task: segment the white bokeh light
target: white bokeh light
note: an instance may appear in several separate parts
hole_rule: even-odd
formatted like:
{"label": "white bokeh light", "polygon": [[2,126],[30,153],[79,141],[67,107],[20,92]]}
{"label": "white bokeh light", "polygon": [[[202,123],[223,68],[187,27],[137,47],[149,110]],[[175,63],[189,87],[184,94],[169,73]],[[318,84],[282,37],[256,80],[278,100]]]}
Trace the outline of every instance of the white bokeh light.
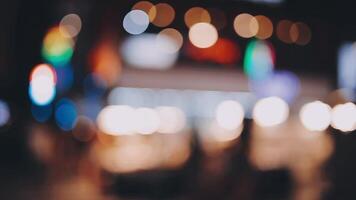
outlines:
{"label": "white bokeh light", "polygon": [[128,135],[133,133],[134,132],[135,122],[135,109],[129,106],[123,105],[112,105],[106,107],[101,111],[100,112],[97,118],[97,123],[100,130],[105,133],[111,135]]}
{"label": "white bokeh light", "polygon": [[352,131],[356,129],[356,105],[350,102],[349,103],[341,104],[335,106],[332,110],[332,121],[331,125],[336,129],[340,130],[344,132],[348,132]]}
{"label": "white bokeh light", "polygon": [[226,101],[224,101],[219,104],[216,110],[215,115],[216,120],[219,126],[224,129],[228,130],[232,130],[236,129],[242,125],[244,117],[244,112],[243,108],[238,102],[230,100]]}
{"label": "white bokeh light", "polygon": [[137,133],[144,134],[152,134],[158,131],[160,124],[160,120],[159,116],[155,110],[154,109],[142,107],[135,110],[135,130]]}
{"label": "white bokeh light", "polygon": [[167,69],[173,66],[178,58],[178,52],[173,53],[171,52],[167,53],[166,49],[170,49],[177,44],[171,39],[167,37],[161,37],[158,40],[156,34],[141,34],[143,35],[128,37],[123,43],[121,50],[123,58],[129,65],[136,68],[147,69],[156,69],[160,70],[163,69]]}
{"label": "white bokeh light", "polygon": [[331,110],[330,106],[320,101],[313,101],[315,102],[308,103],[303,106],[299,114],[300,119],[302,123],[305,128],[311,131],[322,131],[326,129],[330,125],[331,119]]}
{"label": "white bokeh light", "polygon": [[200,48],[207,48],[212,46],[217,42],[218,38],[218,33],[215,27],[211,24],[203,22],[199,23],[197,23],[192,26],[189,30],[189,38],[192,44],[197,47]]}
{"label": "white bokeh light", "polygon": [[289,115],[289,108],[287,103],[282,99],[278,97],[268,97],[258,101],[255,106],[252,113],[254,121],[260,126],[267,127],[278,125],[286,121]]}
{"label": "white bokeh light", "polygon": [[30,77],[30,81],[31,81],[39,77],[43,76],[51,78],[53,83],[55,84],[57,79],[55,71],[50,65],[46,64],[41,64],[34,67],[34,68],[31,73]]}
{"label": "white bokeh light", "polygon": [[160,125],[158,131],[158,132],[168,134],[172,134],[177,133],[183,130],[186,125],[186,117],[183,111],[177,107],[161,106],[162,107],[157,107],[156,110],[159,116],[160,120]]}
{"label": "white bokeh light", "polygon": [[126,31],[131,34],[136,35],[143,33],[148,28],[149,22],[149,17],[146,12],[145,12],[141,10],[131,10],[130,12],[125,15],[123,22],[123,26]]}
{"label": "white bokeh light", "polygon": [[55,83],[54,85],[53,78],[50,76],[45,76],[41,75],[31,80],[29,88],[29,94],[33,103],[37,105],[46,105],[50,103],[51,103],[55,96],[56,92]]}

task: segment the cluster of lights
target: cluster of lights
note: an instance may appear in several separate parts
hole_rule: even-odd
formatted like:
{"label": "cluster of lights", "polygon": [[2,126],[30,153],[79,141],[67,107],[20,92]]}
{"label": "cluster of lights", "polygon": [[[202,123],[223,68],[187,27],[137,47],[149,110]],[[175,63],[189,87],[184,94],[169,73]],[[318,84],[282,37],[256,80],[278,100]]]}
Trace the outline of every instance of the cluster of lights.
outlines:
{"label": "cluster of lights", "polygon": [[[174,169],[183,165],[189,157],[191,152],[189,138],[183,135],[162,135],[159,137],[154,136],[150,137],[145,137],[135,136],[127,137],[123,140],[117,140],[117,145],[111,145],[102,141],[94,147],[93,155],[103,169],[113,173],[128,173],[142,170],[161,169]],[[106,136],[100,133],[98,137],[106,137],[113,138],[110,136]]]}
{"label": "cluster of lights", "polygon": [[133,107],[126,105],[110,105],[101,110],[98,116],[97,121],[99,129],[103,132],[110,135],[124,135],[141,134],[145,135],[152,134],[157,132],[167,134],[177,133],[183,130],[185,126],[186,122],[185,114],[179,108],[166,106],[162,107],[158,107],[154,109],[146,107],[133,108]]}
{"label": "cluster of lights", "polygon": [[[166,27],[170,25],[175,17],[175,11],[173,7],[166,3],[159,3],[155,5],[148,1],[139,1],[133,6],[131,11],[126,14],[123,21],[123,28],[130,34],[140,36],[128,39],[129,41],[136,40],[135,45],[124,45],[122,51],[124,60],[131,66],[141,68],[166,69],[170,67],[175,63],[183,43],[183,39],[182,35],[178,30],[171,28],[167,28],[163,30],[158,34],[143,34],[151,23],[158,27]],[[184,17],[184,23],[189,28],[188,37],[190,42],[186,51],[193,59],[201,61],[210,61],[222,64],[233,64],[237,62],[240,54],[238,49],[235,44],[226,46],[226,39],[220,38],[218,30],[224,27],[226,23],[226,15],[221,10],[215,9],[207,9],[200,7],[192,7],[185,12]],[[259,72],[253,74],[266,74],[264,70],[270,71],[274,64],[274,53],[270,44],[262,44],[273,35],[274,29],[274,25],[269,17],[262,15],[258,15],[254,16],[247,13],[241,13],[234,18],[233,26],[235,31],[241,38],[255,38],[261,40],[257,42],[251,41],[257,45],[250,44],[249,46],[257,46],[256,49],[261,49],[262,54],[267,51],[264,46],[269,46],[270,50],[266,59],[260,59],[261,55],[257,52],[255,56],[251,48],[247,48],[247,53],[250,57],[257,57],[257,60],[262,60],[261,63],[266,63],[263,70],[258,69],[254,70]],[[276,32],[279,39],[284,42],[305,45],[311,40],[311,32],[309,28],[306,24],[299,22],[293,23],[287,20],[283,20],[278,24]],[[142,50],[148,48],[152,50],[150,52]],[[152,36],[156,37],[154,45]],[[284,22],[290,22],[289,26]],[[256,58],[252,58],[248,60],[256,60]],[[231,50],[231,54],[226,52]],[[270,61],[265,62],[267,58]],[[237,55],[230,55],[233,53]],[[224,53],[218,54],[223,51]]]}
{"label": "cluster of lights", "polygon": [[145,32],[149,25],[151,23],[158,27],[166,27],[171,24],[175,17],[175,12],[174,8],[170,5],[166,3],[159,3],[155,5],[147,1],[140,1],[133,6],[131,11],[125,15],[123,22],[123,26],[125,30],[129,33],[133,35],[137,35]]}
{"label": "cluster of lights", "polygon": [[[194,45],[200,48],[206,48],[211,46],[216,42],[217,34],[217,28],[219,29],[223,27],[226,22],[226,17],[224,13],[218,10],[210,9],[210,10],[200,7],[192,7],[185,12],[184,17],[185,24],[189,29],[189,39]],[[171,24],[175,17],[175,10],[168,3],[160,3],[155,5],[147,1],[140,1],[133,6],[131,11],[125,16],[123,24],[125,30],[131,34],[141,34],[147,29],[150,22],[159,27],[165,27]],[[247,13],[241,13],[235,17],[233,25],[235,31],[241,38],[250,38],[255,37],[264,40],[270,38],[274,32],[273,23],[268,17],[261,15],[253,16]],[[305,24],[301,22],[294,23],[287,20],[283,20],[278,23],[277,30],[277,35],[280,40],[287,43],[295,43],[301,45],[309,43],[311,36],[310,28]],[[204,40],[197,37],[202,33],[205,38]],[[201,24],[193,29],[192,29],[196,24]]]}
{"label": "cluster of lights", "polygon": [[166,69],[171,67],[176,61],[178,57],[178,52],[181,48],[183,44],[183,36],[179,31],[173,28],[166,28],[162,30],[157,34],[143,34],[147,29],[150,23],[151,23],[158,27],[166,27],[171,24],[175,17],[175,11],[173,7],[166,3],[159,3],[155,5],[147,1],[140,1],[133,6],[131,11],[126,14],[123,21],[123,26],[126,32],[136,37],[130,37],[122,44],[122,52],[124,60],[131,66],[141,68]]}
{"label": "cluster of lights", "polygon": [[[234,30],[240,37],[245,38],[250,38],[254,37],[258,39],[264,40],[270,38],[274,31],[273,24],[271,20],[267,17],[262,15],[253,16],[247,13],[241,13],[235,17],[234,22]],[[292,22],[288,20],[281,20],[276,27],[276,35],[282,42],[290,44],[294,43],[300,45],[305,45],[309,43],[311,39],[311,31],[309,27],[305,23],[299,22]]]}
{"label": "cluster of lights", "polygon": [[[44,37],[42,49],[42,56],[49,64],[41,64],[34,67],[30,75],[29,82],[29,95],[32,102],[31,112],[35,119],[40,122],[45,122],[50,118],[53,112],[53,108],[52,103],[57,93],[64,92],[70,88],[73,82],[74,77],[70,62],[73,55],[76,38],[80,32],[82,27],[82,23],[80,17],[76,14],[68,14],[63,17],[58,25],[50,29]],[[74,109],[74,104],[69,101],[60,100],[56,105],[54,111],[55,119],[58,126],[65,131],[70,130],[74,127],[76,116]]]}
{"label": "cluster of lights", "polygon": [[330,125],[334,128],[344,132],[350,132],[356,130],[356,105],[350,102],[348,103],[335,105],[332,109],[329,105],[319,101],[309,103],[305,104],[302,108],[299,115],[301,121],[305,128],[311,131],[322,131],[327,129]]}
{"label": "cluster of lights", "polygon": [[301,22],[298,22],[294,23],[288,20],[281,20],[277,25],[276,32],[277,36],[281,41],[285,43],[290,44],[294,43],[300,45],[305,45],[309,43],[311,39],[312,35],[310,28],[305,24]]}

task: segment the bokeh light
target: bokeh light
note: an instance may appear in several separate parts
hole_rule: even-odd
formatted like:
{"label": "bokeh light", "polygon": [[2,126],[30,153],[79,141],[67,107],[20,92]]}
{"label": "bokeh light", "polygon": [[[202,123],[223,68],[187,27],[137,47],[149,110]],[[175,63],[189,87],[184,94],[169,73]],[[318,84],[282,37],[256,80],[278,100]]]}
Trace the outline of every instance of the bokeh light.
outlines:
{"label": "bokeh light", "polygon": [[[278,38],[283,42],[289,44],[293,43],[293,41],[291,37],[291,28],[293,24],[291,21],[287,20],[282,20],[277,24],[276,33]],[[293,34],[295,34],[294,32]]]}
{"label": "bokeh light", "polygon": [[10,115],[10,110],[8,104],[2,100],[0,100],[0,127],[5,126],[10,121],[11,113]]}
{"label": "bokeh light", "polygon": [[[173,28],[166,28],[159,32],[157,36],[157,40],[163,40],[163,41],[158,41],[158,44],[167,43],[173,44],[169,46],[168,45],[164,46],[162,46],[162,51],[169,53],[176,53],[179,51],[183,44],[183,37],[181,33],[177,30]],[[165,40],[171,40],[171,42],[168,42],[164,41]]]}
{"label": "bokeh light", "polygon": [[151,2],[147,1],[140,1],[136,3],[132,8],[132,10],[141,10],[145,12],[146,12],[146,13],[149,17],[150,22],[152,22],[156,16],[156,14],[157,12],[155,7]]}
{"label": "bokeh light", "polygon": [[333,128],[340,130],[344,132],[350,132],[355,130],[356,128],[356,105],[350,102],[343,104],[339,104],[333,107],[332,112],[332,122],[331,124]]}
{"label": "bokeh light", "polygon": [[174,135],[152,135],[151,137],[135,136],[127,136],[120,140],[119,140],[117,145],[106,146],[98,144],[93,151],[98,162],[103,169],[112,173],[130,173],[143,170],[177,169],[185,163],[189,157],[191,152],[190,145],[190,139],[184,135]]}
{"label": "bokeh light", "polygon": [[237,34],[241,37],[246,38],[250,38],[256,36],[257,32],[258,34],[259,26],[258,22],[255,17],[251,15],[246,13],[242,13],[235,17],[234,22],[234,29]]}
{"label": "bokeh light", "polygon": [[152,22],[155,26],[161,27],[165,27],[171,24],[173,21],[175,17],[175,12],[174,8],[170,5],[166,3],[159,3],[150,9],[149,14],[149,15],[153,15],[152,12],[156,12],[156,14]]}
{"label": "bokeh light", "polygon": [[[205,151],[209,153],[213,153],[214,151],[223,149],[229,146],[230,146],[231,142],[235,140],[241,135],[243,128],[243,124],[239,122],[239,126],[236,127],[238,128],[231,129],[229,129],[233,127],[231,125],[235,126],[238,122],[234,120],[229,123],[228,127],[225,128],[221,126],[217,120],[217,116],[216,115],[214,120],[208,120],[204,122],[201,122],[201,123],[199,127],[199,135],[202,140],[202,144]],[[234,114],[233,114],[235,119],[237,119],[236,116],[238,116]],[[224,121],[227,122],[226,118]]]}
{"label": "bokeh light", "polygon": [[29,87],[29,95],[33,103],[37,105],[46,105],[52,102],[56,94],[56,91],[55,84],[53,81],[53,76],[45,76],[41,75],[31,80]]}
{"label": "bokeh light", "polygon": [[61,20],[59,25],[59,29],[61,33],[63,36],[73,38],[71,37],[76,37],[79,33],[82,27],[82,22],[80,16],[76,14],[72,13],[72,14],[65,15]]}
{"label": "bokeh light", "polygon": [[184,21],[187,27],[190,28],[195,24],[198,23],[202,22],[209,23],[211,22],[211,18],[209,13],[206,9],[199,7],[191,7],[184,15]]}
{"label": "bokeh light", "polygon": [[299,45],[305,45],[309,43],[311,39],[312,35],[310,28],[305,24],[301,22],[296,22],[298,23],[293,23],[290,29],[290,37],[292,41],[293,42]]}
{"label": "bokeh light", "polygon": [[288,71],[274,71],[273,74],[265,79],[258,81],[250,81],[250,86],[252,90],[258,97],[262,97],[275,96],[279,97],[290,103],[296,98],[300,91],[300,81],[298,77],[293,73]]}
{"label": "bokeh light", "polygon": [[218,39],[218,33],[215,27],[212,25],[208,23],[196,23],[198,24],[194,24],[189,30],[189,38],[191,43],[195,46],[199,48],[206,48],[210,47],[216,43]]}
{"label": "bokeh light", "polygon": [[158,133],[171,134],[178,133],[182,131],[185,128],[186,124],[186,117],[184,112],[180,109],[176,107],[165,106],[161,106],[156,108],[157,113],[160,119],[160,125],[158,129]]}
{"label": "bokeh light", "polygon": [[166,49],[175,49],[171,47],[176,47],[177,43],[173,40],[167,37],[161,37],[161,39],[157,39],[157,35],[153,34],[143,34],[141,35],[127,38],[123,43],[121,49],[122,54],[123,58],[130,66],[138,68],[147,69],[168,69],[174,65],[178,57],[178,53],[167,53]]}
{"label": "bokeh light", "polygon": [[220,103],[216,109],[215,118],[217,122],[218,125],[224,129],[229,130],[234,130],[241,126],[243,122],[244,116],[244,112],[243,108],[240,103],[231,100],[227,100]]}
{"label": "bokeh light", "polygon": [[273,126],[278,125],[286,121],[289,115],[289,108],[287,103],[282,99],[278,97],[266,97],[268,98],[261,99],[258,101],[254,107],[252,115],[255,122],[260,126],[265,127],[269,127]]}
{"label": "bokeh light", "polygon": [[156,111],[154,109],[142,107],[143,108],[137,108],[135,111],[135,131],[140,134],[151,134],[157,132],[160,126],[160,118]]}
{"label": "bokeh light", "polygon": [[348,101],[356,101],[356,58],[356,43],[352,42],[348,42],[343,44],[342,44],[338,52],[338,65],[337,76],[338,86],[341,90],[337,92]]}
{"label": "bokeh light", "polygon": [[213,123],[211,127],[210,126],[211,130],[210,135],[214,141],[215,140],[217,142],[228,142],[232,141],[236,139],[241,135],[243,127],[241,123],[240,126],[235,129],[228,129],[221,127],[221,125],[217,122],[218,123]]}
{"label": "bokeh light", "polygon": [[258,25],[258,32],[256,34],[256,38],[261,39],[267,39],[271,37],[273,33],[273,24],[269,18],[265,16],[261,15],[257,15],[259,16],[255,16],[256,21],[257,19]]}
{"label": "bokeh light", "polygon": [[55,117],[56,123],[62,130],[67,131],[68,131],[73,129],[76,123],[77,117],[77,109],[75,105],[71,100],[67,99],[62,99],[58,102],[57,103],[55,109]]}
{"label": "bokeh light", "polygon": [[55,67],[59,67],[66,64],[71,60],[74,50],[73,51],[74,44],[73,40],[70,38],[64,36],[61,32],[59,27],[55,27],[51,29],[50,29],[46,35],[43,42],[42,52],[42,56],[49,62],[53,64]]}
{"label": "bokeh light", "polygon": [[134,130],[136,124],[135,115],[135,109],[129,106],[121,105],[111,105],[102,109],[98,115],[97,120],[97,124],[100,130],[104,133],[111,135],[125,135],[132,134]]}
{"label": "bokeh light", "polygon": [[94,49],[92,53],[91,58],[93,68],[93,72],[102,80],[105,81],[108,86],[112,86],[116,84],[119,80],[121,76],[122,66],[121,60],[117,51],[117,46],[116,46],[114,41],[108,40],[104,40],[99,42],[99,43]]}
{"label": "bokeh light", "polygon": [[126,32],[131,33],[129,34],[137,35],[142,33],[145,32],[149,25],[149,16],[144,11],[140,10],[131,10],[130,12],[125,15],[123,22],[123,26]]}
{"label": "bokeh light", "polygon": [[52,80],[53,84],[56,84],[57,80],[57,76],[56,72],[50,65],[46,64],[40,64],[36,66],[35,66],[31,72],[30,75],[30,82],[35,79],[40,77],[43,76],[50,78]]}
{"label": "bokeh light", "polygon": [[320,101],[313,101],[315,102],[308,103],[304,105],[303,106],[300,111],[299,116],[302,123],[305,128],[311,131],[322,131],[326,129],[330,125],[331,119],[331,107],[328,105]]}
{"label": "bokeh light", "polygon": [[267,78],[272,74],[274,66],[275,55],[274,50],[271,44],[266,41],[258,40],[253,40],[249,42],[247,46],[243,64],[244,66],[244,71],[248,77],[249,79],[257,81],[258,80],[263,80]]}

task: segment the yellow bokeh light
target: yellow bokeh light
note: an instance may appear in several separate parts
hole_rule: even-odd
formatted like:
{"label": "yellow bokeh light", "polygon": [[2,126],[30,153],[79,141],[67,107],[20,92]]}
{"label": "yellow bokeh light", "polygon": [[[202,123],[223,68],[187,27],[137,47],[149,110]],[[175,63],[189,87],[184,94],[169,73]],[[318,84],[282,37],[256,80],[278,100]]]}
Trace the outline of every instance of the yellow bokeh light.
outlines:
{"label": "yellow bokeh light", "polygon": [[281,41],[285,43],[290,44],[293,42],[290,36],[294,34],[296,34],[294,29],[294,32],[293,30],[291,35],[291,29],[293,23],[291,21],[287,20],[282,20],[278,23],[276,31],[277,35],[277,36]]}
{"label": "yellow bokeh light", "polygon": [[189,28],[195,24],[197,23],[204,22],[209,23],[211,22],[211,18],[209,13],[206,9],[199,7],[194,7],[192,8],[191,8],[185,13],[184,17],[184,21],[187,27]]}
{"label": "yellow bokeh light", "polygon": [[235,17],[234,22],[234,28],[236,33],[241,37],[246,38],[250,38],[256,36],[257,32],[258,34],[259,26],[257,19],[251,15],[246,13],[242,13]]}
{"label": "yellow bokeh light", "polygon": [[51,29],[50,29],[46,35],[43,42],[42,54],[45,59],[50,62],[54,64],[59,65],[65,64],[70,61],[71,58],[73,54],[74,41],[70,38],[64,36],[61,32],[59,27],[55,27]]}
{"label": "yellow bokeh light", "polygon": [[166,3],[159,3],[150,9],[148,16],[149,14],[149,16],[153,15],[154,12],[156,12],[156,14],[152,22],[155,26],[161,27],[165,27],[172,23],[175,17],[175,11],[173,7]]}
{"label": "yellow bokeh light", "polygon": [[267,39],[271,37],[273,32],[273,24],[269,18],[265,16],[261,15],[259,15],[255,17],[258,23],[258,31],[256,35],[257,38],[260,39]]}
{"label": "yellow bokeh light", "polygon": [[114,173],[130,173],[143,170],[168,169],[174,169],[183,165],[188,159],[191,153],[190,144],[190,138],[186,135],[169,135],[155,134],[148,136],[135,135],[129,136],[120,136],[112,139],[116,140],[116,144],[105,144],[99,143],[95,144],[92,153],[93,158],[97,159],[100,166],[105,170]]}
{"label": "yellow bokeh light", "polygon": [[145,12],[146,12],[149,17],[149,21],[152,22],[156,16],[157,11],[156,8],[151,2],[147,1],[140,1],[136,3],[132,8],[132,10],[141,10]]}
{"label": "yellow bokeh light", "polygon": [[208,23],[197,23],[192,26],[189,31],[189,38],[192,44],[197,47],[200,48],[207,48],[215,44],[218,39],[218,33],[215,27],[212,25]]}
{"label": "yellow bokeh light", "polygon": [[311,39],[311,31],[309,27],[305,24],[300,22],[297,22],[292,25],[290,29],[290,34],[291,40],[295,43],[299,45],[305,45],[309,43]]}

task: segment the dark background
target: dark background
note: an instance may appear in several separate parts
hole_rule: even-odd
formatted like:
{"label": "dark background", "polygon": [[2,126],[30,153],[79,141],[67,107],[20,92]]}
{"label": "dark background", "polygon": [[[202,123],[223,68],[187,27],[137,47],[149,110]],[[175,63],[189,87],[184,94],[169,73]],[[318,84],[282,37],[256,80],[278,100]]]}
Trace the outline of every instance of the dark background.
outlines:
{"label": "dark background", "polygon": [[[47,30],[65,14],[72,11],[76,11],[82,16],[83,28],[77,44],[78,47],[73,58],[74,65],[81,66],[76,71],[76,76],[82,76],[88,69],[87,56],[91,48],[100,37],[101,33],[109,29],[121,37],[125,35],[120,25],[124,15],[136,1],[100,0],[37,0],[33,1],[25,0],[1,0],[0,8],[0,97],[11,104],[10,105],[13,115],[11,124],[0,131],[0,196],[16,195],[6,199],[16,199],[17,190],[37,182],[42,176],[42,166],[33,160],[27,147],[26,138],[27,129],[32,119],[29,112],[28,85],[28,74],[33,66],[42,62],[40,51],[43,37]],[[277,68],[290,70],[302,74],[328,77],[336,87],[336,73],[337,51],[340,44],[345,41],[356,41],[356,3],[341,1],[286,0],[280,5],[261,5],[241,1],[223,0],[197,1],[169,0],[168,2],[176,8],[176,18],[172,26],[186,33],[187,29],[184,25],[182,18],[185,10],[193,6],[216,7],[226,11],[228,18],[228,25],[220,34],[238,41],[243,50],[247,41],[236,36],[231,25],[234,16],[241,12],[248,12],[252,14],[262,14],[270,17],[275,24],[282,19],[305,22],[312,28],[312,42],[306,46],[298,46],[285,44],[278,40],[274,34],[270,40],[275,46],[277,57]],[[354,135],[332,134],[336,146],[334,154],[327,165],[326,170],[331,181],[331,185],[323,199],[355,199],[356,195],[353,188],[356,184],[356,158],[355,154],[356,146]],[[271,199],[288,190],[288,173],[282,170],[277,172],[269,172],[257,174],[254,179],[250,180],[262,185],[271,184],[271,187],[263,187],[266,191],[255,190],[265,195],[271,193]],[[274,191],[273,186],[278,187],[284,186],[287,187],[280,192]],[[158,32],[157,28],[150,26],[148,32]],[[79,83],[72,92],[80,91]],[[264,199],[258,196],[254,199]],[[181,60],[187,60],[182,56]]]}

